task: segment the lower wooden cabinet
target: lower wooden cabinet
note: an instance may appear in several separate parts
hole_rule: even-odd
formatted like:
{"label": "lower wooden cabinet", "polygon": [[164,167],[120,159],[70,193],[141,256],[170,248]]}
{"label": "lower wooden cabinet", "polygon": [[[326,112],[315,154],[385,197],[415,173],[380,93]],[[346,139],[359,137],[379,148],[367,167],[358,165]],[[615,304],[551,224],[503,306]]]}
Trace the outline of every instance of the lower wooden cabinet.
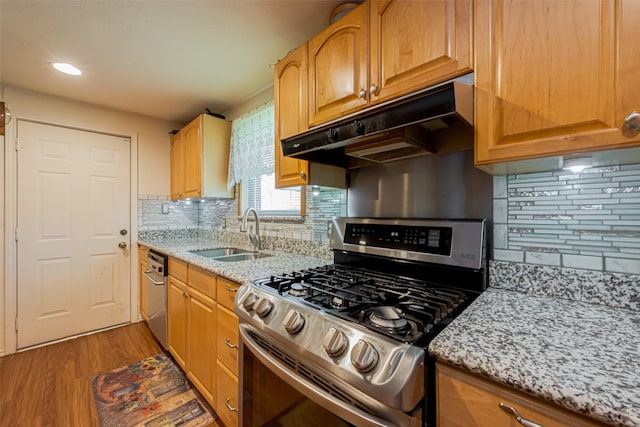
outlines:
{"label": "lower wooden cabinet", "polygon": [[175,259],[169,258],[168,296],[168,347],[175,360],[187,374],[190,380],[212,407],[226,427],[235,427],[237,423],[237,413],[228,408],[237,408],[238,382],[238,319],[233,312],[233,302],[239,284],[217,276],[213,273]]}
{"label": "lower wooden cabinet", "polygon": [[[523,424],[525,420],[546,427],[559,427],[574,426],[589,427],[603,425],[550,403],[527,395],[512,389],[438,362],[436,371],[437,391],[437,427],[513,427]],[[513,411],[517,412],[523,419],[519,424]]]}
{"label": "lower wooden cabinet", "polygon": [[215,367],[213,363],[216,353],[216,304],[213,300],[189,287],[188,308],[188,336],[189,362],[187,366],[187,376],[211,405],[215,402]]}
{"label": "lower wooden cabinet", "polygon": [[[168,347],[171,354],[209,404],[215,407],[216,384],[215,379],[216,341],[216,317],[215,284],[216,276],[211,273],[207,273],[200,269],[192,275],[190,265],[187,271],[187,284],[181,281],[172,275],[171,266],[177,267],[175,273],[184,276],[183,265],[174,261],[169,263],[168,292]],[[206,294],[197,289],[213,290],[213,294]],[[191,286],[192,281],[198,289]],[[214,282],[207,286],[207,281]]]}
{"label": "lower wooden cabinet", "polygon": [[168,325],[168,348],[175,360],[182,369],[186,371],[188,360],[188,346],[187,341],[188,337],[187,326],[188,307],[187,292],[187,285],[169,274],[167,287]]}
{"label": "lower wooden cabinet", "polygon": [[225,427],[236,427],[238,424],[238,378],[218,359],[216,367],[216,374],[218,385],[217,393],[216,410],[217,414]]}

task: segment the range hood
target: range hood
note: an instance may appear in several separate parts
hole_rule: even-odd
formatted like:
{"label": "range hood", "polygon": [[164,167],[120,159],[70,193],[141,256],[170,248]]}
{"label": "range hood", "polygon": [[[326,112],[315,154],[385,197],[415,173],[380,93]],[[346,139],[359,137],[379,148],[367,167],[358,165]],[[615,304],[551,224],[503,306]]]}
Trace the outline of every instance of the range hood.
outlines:
{"label": "range hood", "polygon": [[346,168],[355,168],[429,154],[435,154],[471,148],[473,143],[473,86],[458,80],[453,80],[384,104],[379,105],[297,135],[281,140],[283,155]]}

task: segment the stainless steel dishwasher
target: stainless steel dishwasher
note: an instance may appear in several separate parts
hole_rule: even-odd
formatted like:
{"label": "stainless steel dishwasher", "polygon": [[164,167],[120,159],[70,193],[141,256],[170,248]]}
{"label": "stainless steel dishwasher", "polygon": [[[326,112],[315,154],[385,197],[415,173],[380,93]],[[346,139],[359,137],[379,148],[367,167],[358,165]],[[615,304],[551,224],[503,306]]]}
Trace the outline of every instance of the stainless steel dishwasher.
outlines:
{"label": "stainless steel dishwasher", "polygon": [[147,281],[148,291],[148,312],[149,320],[148,324],[151,331],[156,338],[165,350],[167,350],[167,273],[168,258],[161,254],[148,250],[147,270],[143,273]]}

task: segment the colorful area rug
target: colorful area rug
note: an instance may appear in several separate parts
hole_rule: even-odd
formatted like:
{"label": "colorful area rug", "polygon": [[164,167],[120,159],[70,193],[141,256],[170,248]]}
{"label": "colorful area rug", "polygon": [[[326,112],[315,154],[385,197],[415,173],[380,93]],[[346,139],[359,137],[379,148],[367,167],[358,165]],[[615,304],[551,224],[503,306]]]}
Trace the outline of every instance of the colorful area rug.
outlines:
{"label": "colorful area rug", "polygon": [[92,387],[101,427],[166,427],[170,426],[193,427],[202,427],[212,425],[215,419],[193,389],[181,371],[166,354],[159,354],[120,368],[100,374],[92,379]]}

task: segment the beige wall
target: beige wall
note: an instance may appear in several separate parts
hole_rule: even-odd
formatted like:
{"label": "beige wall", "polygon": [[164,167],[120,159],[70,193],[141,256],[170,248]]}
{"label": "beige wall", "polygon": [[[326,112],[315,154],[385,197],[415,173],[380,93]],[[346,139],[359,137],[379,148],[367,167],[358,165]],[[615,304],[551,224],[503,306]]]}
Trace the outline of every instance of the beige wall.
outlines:
{"label": "beige wall", "polygon": [[12,113],[16,117],[88,130],[132,137],[132,141],[138,140],[138,195],[169,195],[169,162],[170,140],[169,130],[181,128],[181,124],[174,123],[96,106],[9,87],[4,87],[4,98]]}
{"label": "beige wall", "polygon": [[274,99],[274,88],[272,84],[252,96],[237,106],[223,113],[228,120],[234,120],[239,117],[264,104]]}

